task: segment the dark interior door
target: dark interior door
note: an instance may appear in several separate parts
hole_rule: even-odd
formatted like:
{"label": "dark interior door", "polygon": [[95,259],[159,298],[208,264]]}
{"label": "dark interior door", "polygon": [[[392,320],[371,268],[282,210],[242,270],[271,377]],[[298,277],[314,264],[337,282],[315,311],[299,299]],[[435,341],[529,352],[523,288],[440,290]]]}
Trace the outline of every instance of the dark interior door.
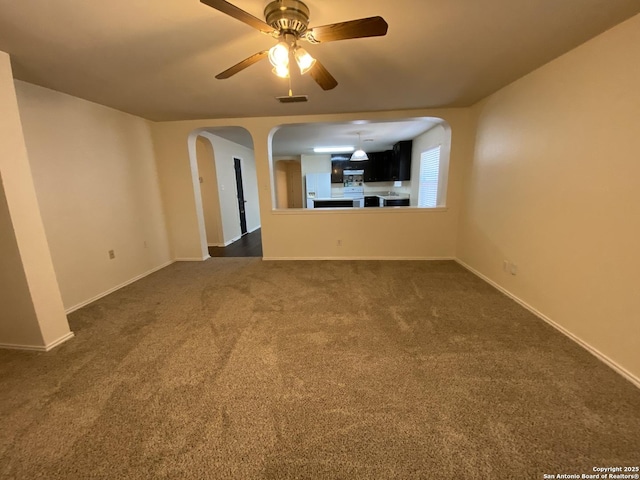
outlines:
{"label": "dark interior door", "polygon": [[236,180],[237,194],[239,213],[240,218],[241,234],[243,235],[247,233],[246,214],[245,210],[245,206],[246,202],[244,197],[242,177],[241,162],[239,158],[234,158],[234,164]]}

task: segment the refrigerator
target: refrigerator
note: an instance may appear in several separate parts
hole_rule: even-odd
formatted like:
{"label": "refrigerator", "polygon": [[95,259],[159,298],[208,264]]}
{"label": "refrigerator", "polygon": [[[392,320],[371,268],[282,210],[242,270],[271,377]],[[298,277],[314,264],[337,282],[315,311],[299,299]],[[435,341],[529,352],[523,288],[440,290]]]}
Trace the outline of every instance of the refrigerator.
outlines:
{"label": "refrigerator", "polygon": [[306,185],[306,204],[307,208],[314,208],[314,199],[327,198],[331,197],[331,173],[311,173],[305,175]]}

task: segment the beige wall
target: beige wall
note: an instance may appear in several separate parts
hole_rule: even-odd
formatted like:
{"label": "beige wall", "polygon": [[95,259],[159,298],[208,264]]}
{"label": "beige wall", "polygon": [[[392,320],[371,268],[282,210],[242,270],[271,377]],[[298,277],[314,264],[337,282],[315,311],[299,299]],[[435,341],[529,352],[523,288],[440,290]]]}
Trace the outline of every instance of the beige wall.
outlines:
{"label": "beige wall", "polygon": [[[640,61],[640,16],[636,16],[521,79],[475,106],[473,111],[478,120],[475,158],[468,177],[466,202],[460,225],[458,258],[640,379],[640,256],[638,252],[640,233]],[[516,277],[501,270],[505,258],[518,266]]]}
{"label": "beige wall", "polygon": [[313,173],[331,173],[331,154],[308,154],[310,155],[303,154],[301,157],[301,168],[303,181],[307,173],[308,174]]}
{"label": "beige wall", "polygon": [[[193,181],[186,139],[192,132],[209,127],[226,126],[240,126],[246,128],[253,137],[262,229],[264,258],[454,258],[455,251],[462,176],[466,162],[470,161],[473,137],[469,113],[466,109],[424,110],[352,114],[205,120],[157,123],[152,126],[170,233],[175,257],[197,258],[202,252],[202,231],[194,189],[198,189],[197,178]],[[269,153],[269,141],[273,128],[287,123],[341,122],[365,119],[382,121],[426,116],[442,118],[452,127],[452,142],[447,209],[413,209],[373,212],[368,209],[341,212],[299,211],[274,211],[275,199]],[[343,242],[341,247],[336,246],[338,238]]]}
{"label": "beige wall", "polygon": [[2,184],[0,191],[0,246],[2,253],[0,280],[0,346],[46,350],[72,337],[65,314],[43,226],[26,149],[9,57],[6,53],[0,52],[0,134],[0,180]]}
{"label": "beige wall", "polygon": [[[149,123],[143,119],[57,92],[16,80],[16,88],[29,158],[46,233],[65,308],[72,309],[84,304],[123,284],[167,264],[170,260],[166,230],[159,189]],[[115,259],[109,260],[108,250],[115,250]]]}
{"label": "beige wall", "polygon": [[208,246],[223,246],[224,244],[222,229],[220,204],[213,146],[210,140],[203,136],[198,136],[196,143],[196,151],[201,194],[207,242]]}
{"label": "beige wall", "polygon": [[0,182],[0,253],[0,304],[0,344],[9,345],[42,345],[43,341],[22,263],[4,191]]}

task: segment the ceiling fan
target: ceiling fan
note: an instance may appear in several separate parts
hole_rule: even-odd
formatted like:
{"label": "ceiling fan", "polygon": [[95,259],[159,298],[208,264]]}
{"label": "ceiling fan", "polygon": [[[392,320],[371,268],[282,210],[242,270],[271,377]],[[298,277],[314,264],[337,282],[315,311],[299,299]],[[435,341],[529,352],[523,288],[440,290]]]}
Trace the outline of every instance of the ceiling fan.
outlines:
{"label": "ceiling fan", "polygon": [[265,22],[224,0],[201,0],[201,2],[246,24],[266,34],[278,39],[278,43],[270,49],[256,53],[217,75],[216,79],[226,79],[265,58],[269,58],[275,74],[283,78],[289,77],[290,56],[293,56],[302,74],[309,73],[322,89],[330,90],[336,87],[338,83],[335,79],[318,60],[312,57],[305,49],[298,45],[299,41],[303,40],[313,44],[349,39],[380,36],[386,35],[389,24],[380,16],[365,18],[316,27],[308,28],[310,10],[301,0],[273,0],[264,9]]}

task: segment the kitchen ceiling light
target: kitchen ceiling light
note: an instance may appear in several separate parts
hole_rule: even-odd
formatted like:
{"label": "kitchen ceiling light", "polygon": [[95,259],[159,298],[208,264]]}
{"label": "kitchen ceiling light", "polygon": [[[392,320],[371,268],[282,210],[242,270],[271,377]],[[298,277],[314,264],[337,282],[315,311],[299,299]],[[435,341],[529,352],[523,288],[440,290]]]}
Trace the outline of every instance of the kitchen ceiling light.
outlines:
{"label": "kitchen ceiling light", "polygon": [[358,133],[359,141],[358,145],[358,149],[353,153],[350,159],[352,161],[364,161],[368,160],[368,157],[366,153],[362,148],[361,143],[361,135],[359,131]]}
{"label": "kitchen ceiling light", "polygon": [[350,153],[354,151],[354,147],[350,146],[336,146],[334,147],[314,147],[313,151],[315,152],[313,153]]}
{"label": "kitchen ceiling light", "polygon": [[352,155],[350,159],[352,161],[364,161],[368,160],[368,157],[366,153],[361,149],[357,149]]}

